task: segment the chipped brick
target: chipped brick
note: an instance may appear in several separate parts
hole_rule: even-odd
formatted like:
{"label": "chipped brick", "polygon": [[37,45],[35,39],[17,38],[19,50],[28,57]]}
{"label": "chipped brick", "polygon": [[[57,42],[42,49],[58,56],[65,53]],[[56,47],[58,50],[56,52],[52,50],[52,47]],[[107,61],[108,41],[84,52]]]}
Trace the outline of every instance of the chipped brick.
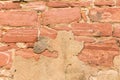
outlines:
{"label": "chipped brick", "polygon": [[65,23],[69,23],[73,22],[78,21],[81,19],[80,14],[80,9],[78,8],[61,8],[57,9],[52,9],[45,12],[44,11],[42,15],[43,19],[43,24],[47,25],[50,24],[56,24]]}
{"label": "chipped brick", "polygon": [[94,44],[88,43],[90,44],[85,44],[85,46],[81,53],[79,55],[79,59],[84,62],[92,66],[103,66],[108,67],[113,66],[113,60],[115,56],[119,55],[119,47],[115,44],[111,43],[113,44],[108,43],[110,44],[102,43],[98,43]]}
{"label": "chipped brick", "polygon": [[97,6],[114,6],[115,4],[116,3],[112,0],[95,0],[95,3],[93,3]]}
{"label": "chipped brick", "polygon": [[27,29],[10,29],[4,36],[3,34],[2,41],[5,42],[35,42],[37,38],[37,31],[39,30],[35,29],[29,29],[25,28]]}
{"label": "chipped brick", "polygon": [[120,11],[120,8],[94,8],[90,10],[89,16],[92,21],[97,22],[120,22],[120,13],[119,15]]}
{"label": "chipped brick", "polygon": [[5,12],[0,12],[0,25],[7,26],[36,26],[37,22],[37,13],[33,11],[3,11]]}
{"label": "chipped brick", "polygon": [[[95,23],[91,24],[87,23],[76,23],[72,24],[72,33],[73,31],[74,35],[79,36],[111,36],[112,34],[112,28],[111,24],[107,23]],[[104,30],[104,28],[105,28],[105,29]]]}

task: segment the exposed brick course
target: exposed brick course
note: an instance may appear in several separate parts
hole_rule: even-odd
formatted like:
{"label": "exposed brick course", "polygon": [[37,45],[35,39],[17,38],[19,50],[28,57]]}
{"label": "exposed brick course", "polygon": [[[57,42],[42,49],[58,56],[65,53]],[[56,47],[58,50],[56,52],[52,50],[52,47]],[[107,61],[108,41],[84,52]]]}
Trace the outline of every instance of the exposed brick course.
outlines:
{"label": "exposed brick course", "polygon": [[[119,80],[120,76],[120,19],[120,0],[26,0],[23,2],[11,1],[5,0],[7,1],[1,0],[0,3],[0,80],[58,80]],[[36,52],[35,50],[39,51],[41,52]],[[37,47],[35,47],[36,45],[37,43]]]}

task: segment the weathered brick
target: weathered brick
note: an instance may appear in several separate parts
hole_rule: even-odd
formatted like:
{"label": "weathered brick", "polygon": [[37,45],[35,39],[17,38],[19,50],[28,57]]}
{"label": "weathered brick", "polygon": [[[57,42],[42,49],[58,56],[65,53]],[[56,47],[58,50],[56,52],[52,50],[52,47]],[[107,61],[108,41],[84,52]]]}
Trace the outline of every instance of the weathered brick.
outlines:
{"label": "weathered brick", "polygon": [[59,26],[51,27],[54,29],[58,31],[65,31],[63,30],[67,31],[70,31],[71,29],[72,28],[67,26],[69,25],[57,25]]}
{"label": "weathered brick", "polygon": [[120,22],[120,13],[119,15],[120,11],[120,8],[94,8],[90,10],[89,16],[92,21],[103,22]]}
{"label": "weathered brick", "polygon": [[95,23],[91,24],[87,23],[76,23],[72,24],[72,33],[73,31],[74,35],[79,36],[111,36],[112,34],[112,28],[111,24],[107,23]]}
{"label": "weathered brick", "polygon": [[69,4],[67,2],[57,1],[50,1],[52,2],[48,2],[47,5],[49,7],[58,8],[62,8],[69,7]]}
{"label": "weathered brick", "polygon": [[37,22],[37,13],[33,11],[3,11],[5,12],[0,12],[0,25],[7,26],[36,26]]}
{"label": "weathered brick", "polygon": [[115,56],[119,55],[119,48],[116,44],[110,43],[112,44],[108,43],[110,44],[106,43],[108,44],[104,43],[95,43],[97,44],[87,43],[89,44],[85,44],[85,46],[81,53],[79,55],[79,59],[84,62],[92,66],[103,66],[108,67],[113,66],[113,60]]}
{"label": "weathered brick", "polygon": [[[6,32],[3,36],[2,38],[2,42],[35,42],[37,40],[38,34],[38,29],[27,28],[23,29],[22,28],[20,29],[11,29]],[[40,36],[45,36],[53,39],[56,38],[57,34],[57,31],[53,29],[47,27],[44,27],[40,28]]]}
{"label": "weathered brick", "polygon": [[112,0],[95,0],[95,3],[93,3],[97,6],[111,6],[115,5],[115,2]]}
{"label": "weathered brick", "polygon": [[[12,63],[12,54],[9,52],[0,52],[0,67],[7,66],[8,66],[8,64],[10,68],[12,66],[10,66]],[[7,67],[7,68],[8,68],[9,67]]]}
{"label": "weathered brick", "polygon": [[116,37],[120,37],[120,25],[118,25],[114,27],[113,36]]}
{"label": "weathered brick", "polygon": [[100,43],[111,44],[116,44],[117,46],[117,39],[115,38],[101,38],[96,42]]}
{"label": "weathered brick", "polygon": [[36,29],[31,29],[25,28],[27,29],[13,29],[7,30],[9,31],[5,33],[7,34],[3,35],[2,40],[4,42],[35,42],[37,38],[37,34],[38,30]]}
{"label": "weathered brick", "polygon": [[26,43],[27,48],[33,48],[34,44],[35,43]]}
{"label": "weathered brick", "polygon": [[46,9],[46,2],[40,1],[35,2],[37,1],[33,2],[30,2],[24,5],[23,8],[32,9],[39,11],[45,11]]}
{"label": "weathered brick", "polygon": [[90,6],[90,5],[92,1],[86,0],[82,1],[52,1],[47,3],[47,6],[56,8],[60,8],[71,7],[86,7]]}
{"label": "weathered brick", "polygon": [[31,48],[27,49],[21,49],[15,52],[16,56],[22,56],[22,57],[27,59],[32,58],[36,59],[34,60],[39,60],[40,56],[39,54],[35,54],[33,51],[33,49],[29,49]]}
{"label": "weathered brick", "polygon": [[14,49],[19,50],[20,48],[15,44],[17,43],[7,43],[10,48],[10,49]]}
{"label": "weathered brick", "polygon": [[0,9],[2,9],[3,8],[3,4],[1,2],[0,4]]}
{"label": "weathered brick", "polygon": [[41,27],[40,30],[40,36],[45,36],[50,38],[55,39],[57,35],[57,31],[53,29],[46,27]]}
{"label": "weathered brick", "polygon": [[42,53],[40,54],[43,55],[47,57],[57,58],[58,57],[58,53],[56,52],[51,52],[47,50]]}
{"label": "weathered brick", "polygon": [[74,1],[69,3],[70,6],[73,7],[85,7],[90,6],[91,2],[92,1],[85,0],[83,1]]}
{"label": "weathered brick", "polygon": [[116,0],[116,5],[119,6],[120,6],[120,0]]}
{"label": "weathered brick", "polygon": [[4,3],[0,2],[0,9],[17,9],[21,8],[20,3],[14,3],[10,1],[11,2],[2,2]]}
{"label": "weathered brick", "polygon": [[43,23],[44,25],[53,24],[67,23],[70,23],[75,21],[79,21],[81,18],[80,13],[80,9],[78,8],[60,8],[58,9],[52,9],[45,12],[44,11],[42,15],[43,19]]}
{"label": "weathered brick", "polygon": [[40,55],[43,55],[49,57],[57,58],[58,54],[55,52],[50,52],[47,50],[43,52],[40,54],[36,54],[32,51],[34,50],[30,48],[28,49],[22,49],[15,52],[16,56],[22,56],[24,58],[28,59],[33,58],[38,61],[40,59]]}
{"label": "weathered brick", "polygon": [[1,29],[0,31],[0,39],[2,36],[3,35]]}
{"label": "weathered brick", "polygon": [[0,49],[0,51],[7,51],[12,48],[8,46],[1,46]]}
{"label": "weathered brick", "polygon": [[74,39],[78,41],[87,43],[91,43],[95,42],[95,39],[90,37],[84,37],[78,36],[74,36]]}
{"label": "weathered brick", "polygon": [[21,8],[20,3],[7,2],[4,2],[3,7],[2,5],[2,9],[17,9]]}

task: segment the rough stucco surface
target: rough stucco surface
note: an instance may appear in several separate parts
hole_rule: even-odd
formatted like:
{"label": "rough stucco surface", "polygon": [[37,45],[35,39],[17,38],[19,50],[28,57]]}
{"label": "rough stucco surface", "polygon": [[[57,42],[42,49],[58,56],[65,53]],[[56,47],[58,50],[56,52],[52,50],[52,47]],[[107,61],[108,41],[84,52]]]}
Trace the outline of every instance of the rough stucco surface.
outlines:
{"label": "rough stucco surface", "polygon": [[[81,72],[83,71],[81,70],[82,71],[78,71],[82,68],[80,68],[81,65],[79,59],[77,57],[78,52],[80,52],[83,47],[83,43],[75,41],[73,37],[73,34],[69,32],[59,32],[57,37],[56,39],[51,41],[52,44],[53,42],[54,49],[58,51],[59,53],[59,54],[58,58],[54,58],[52,59],[48,57],[42,56],[40,56],[40,60],[37,62],[32,59],[30,60],[26,60],[20,57],[19,56],[15,57],[14,68],[15,66],[16,72],[14,74],[14,79],[12,80],[19,80],[17,79],[28,80],[34,80],[32,79],[37,80],[78,80],[84,76]],[[63,35],[65,36],[62,36]],[[30,74],[31,73],[33,74]]]}

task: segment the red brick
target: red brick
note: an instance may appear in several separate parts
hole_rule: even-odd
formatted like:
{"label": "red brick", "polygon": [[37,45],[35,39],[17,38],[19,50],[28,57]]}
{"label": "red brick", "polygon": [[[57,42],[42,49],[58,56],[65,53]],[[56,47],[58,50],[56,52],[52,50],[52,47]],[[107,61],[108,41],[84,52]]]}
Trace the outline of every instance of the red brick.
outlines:
{"label": "red brick", "polygon": [[44,27],[40,28],[40,36],[45,36],[50,38],[55,39],[57,35],[57,31],[53,29],[47,27]]}
{"label": "red brick", "polygon": [[72,7],[85,7],[90,6],[91,1],[77,1],[67,2],[63,1],[65,2],[59,1],[50,1],[52,2],[49,2],[48,1],[47,6],[55,8],[59,8]]}
{"label": "red brick", "polygon": [[7,2],[6,1],[3,5],[2,9],[17,9],[21,8],[20,3]]}
{"label": "red brick", "polygon": [[67,2],[57,1],[50,1],[52,2],[48,2],[47,5],[49,7],[58,8],[62,8],[69,7],[69,4]]}
{"label": "red brick", "polygon": [[119,55],[119,47],[115,44],[111,43],[113,44],[108,43],[110,44],[100,43],[98,43],[94,44],[88,43],[90,44],[85,44],[85,46],[81,53],[80,53],[78,57],[79,57],[80,60],[92,66],[101,66],[108,67],[113,66],[113,61],[114,57]]}
{"label": "red brick", "polygon": [[4,46],[0,46],[0,52],[8,51],[8,50],[12,49],[10,45],[6,45]]}
{"label": "red brick", "polygon": [[35,43],[26,43],[27,48],[33,48],[34,44]]}
{"label": "red brick", "polygon": [[42,15],[43,19],[43,23],[44,25],[53,24],[67,23],[70,23],[75,21],[79,21],[81,19],[80,14],[80,9],[78,8],[60,8],[58,9],[52,9],[45,12],[44,11]]}
{"label": "red brick", "polygon": [[1,38],[0,37],[0,42],[2,42]]}
{"label": "red brick", "polygon": [[11,52],[7,51],[9,52],[5,52],[8,53],[9,57],[9,61],[7,63],[4,67],[4,68],[9,69],[12,67],[12,63],[13,61],[12,56],[12,52]]}
{"label": "red brick", "polygon": [[5,12],[0,12],[0,25],[7,26],[36,26],[37,22],[37,13],[33,11],[3,11]]}
{"label": "red brick", "polygon": [[0,4],[0,9],[2,9],[3,8],[3,4],[1,2]]}
{"label": "red brick", "polygon": [[31,29],[25,28],[27,29],[11,29],[7,32],[5,33],[7,34],[3,35],[2,40],[4,42],[35,42],[37,38],[37,34],[38,30],[36,29]]}
{"label": "red brick", "polygon": [[92,21],[103,22],[120,22],[120,13],[119,15],[120,11],[120,8],[94,8],[90,10],[89,16]]}
{"label": "red brick", "polygon": [[15,44],[17,43],[7,43],[10,48],[13,49],[19,50],[20,48]]}
{"label": "red brick", "polygon": [[1,29],[0,31],[0,39],[2,36],[3,35]]}
{"label": "red brick", "polygon": [[27,59],[34,58],[37,62],[40,58],[40,55],[43,55],[48,57],[57,58],[58,55],[57,52],[50,52],[47,50],[40,54],[35,54],[33,51],[33,49],[28,48],[30,49],[22,49],[15,52],[16,56],[22,56],[22,57]]}
{"label": "red brick", "polygon": [[39,60],[40,56],[39,54],[35,54],[33,51],[33,49],[29,49],[31,48],[27,49],[22,49],[15,52],[16,56],[22,56],[22,57],[27,59],[34,58],[35,60]]}
{"label": "red brick", "polygon": [[95,0],[95,3],[93,3],[97,6],[111,6],[115,5],[115,2],[112,0]]}
{"label": "red brick", "polygon": [[72,28],[67,26],[69,25],[57,25],[59,26],[51,27],[54,29],[58,31],[62,31],[65,30],[66,31],[70,31],[71,29]]}
{"label": "red brick", "polygon": [[88,1],[87,0],[83,1],[79,1],[71,2],[68,4],[72,7],[86,7],[90,6],[91,2],[92,1]]}
{"label": "red brick", "polygon": [[76,36],[73,38],[78,41],[87,43],[91,43],[95,42],[95,39],[90,37],[86,37]]}
{"label": "red brick", "polygon": [[111,24],[107,23],[95,23],[91,24],[87,23],[76,23],[72,24],[72,33],[73,31],[74,35],[79,36],[111,36],[112,34],[112,28]]}
{"label": "red brick", "polygon": [[54,51],[55,52],[51,52],[47,50],[45,51],[40,55],[48,56],[47,57],[57,58],[58,56],[58,52]]}
{"label": "red brick", "polygon": [[116,0],[116,5],[119,6],[120,6],[120,0]]}
{"label": "red brick", "polygon": [[105,38],[106,39],[100,38],[102,39],[98,41],[99,43],[112,44],[114,45],[115,43],[117,46],[117,39],[115,38],[107,38],[109,39]]}
{"label": "red brick", "polygon": [[119,25],[115,27],[113,32],[113,36],[116,37],[120,37],[120,25]]}
{"label": "red brick", "polygon": [[8,46],[1,46],[0,49],[0,51],[7,51],[12,48]]}
{"label": "red brick", "polygon": [[0,67],[7,66],[12,64],[12,54],[9,52],[0,52]]}
{"label": "red brick", "polygon": [[23,8],[33,9],[39,11],[45,11],[46,9],[46,2],[40,1],[36,1],[38,2],[32,2],[26,3],[26,4]]}

